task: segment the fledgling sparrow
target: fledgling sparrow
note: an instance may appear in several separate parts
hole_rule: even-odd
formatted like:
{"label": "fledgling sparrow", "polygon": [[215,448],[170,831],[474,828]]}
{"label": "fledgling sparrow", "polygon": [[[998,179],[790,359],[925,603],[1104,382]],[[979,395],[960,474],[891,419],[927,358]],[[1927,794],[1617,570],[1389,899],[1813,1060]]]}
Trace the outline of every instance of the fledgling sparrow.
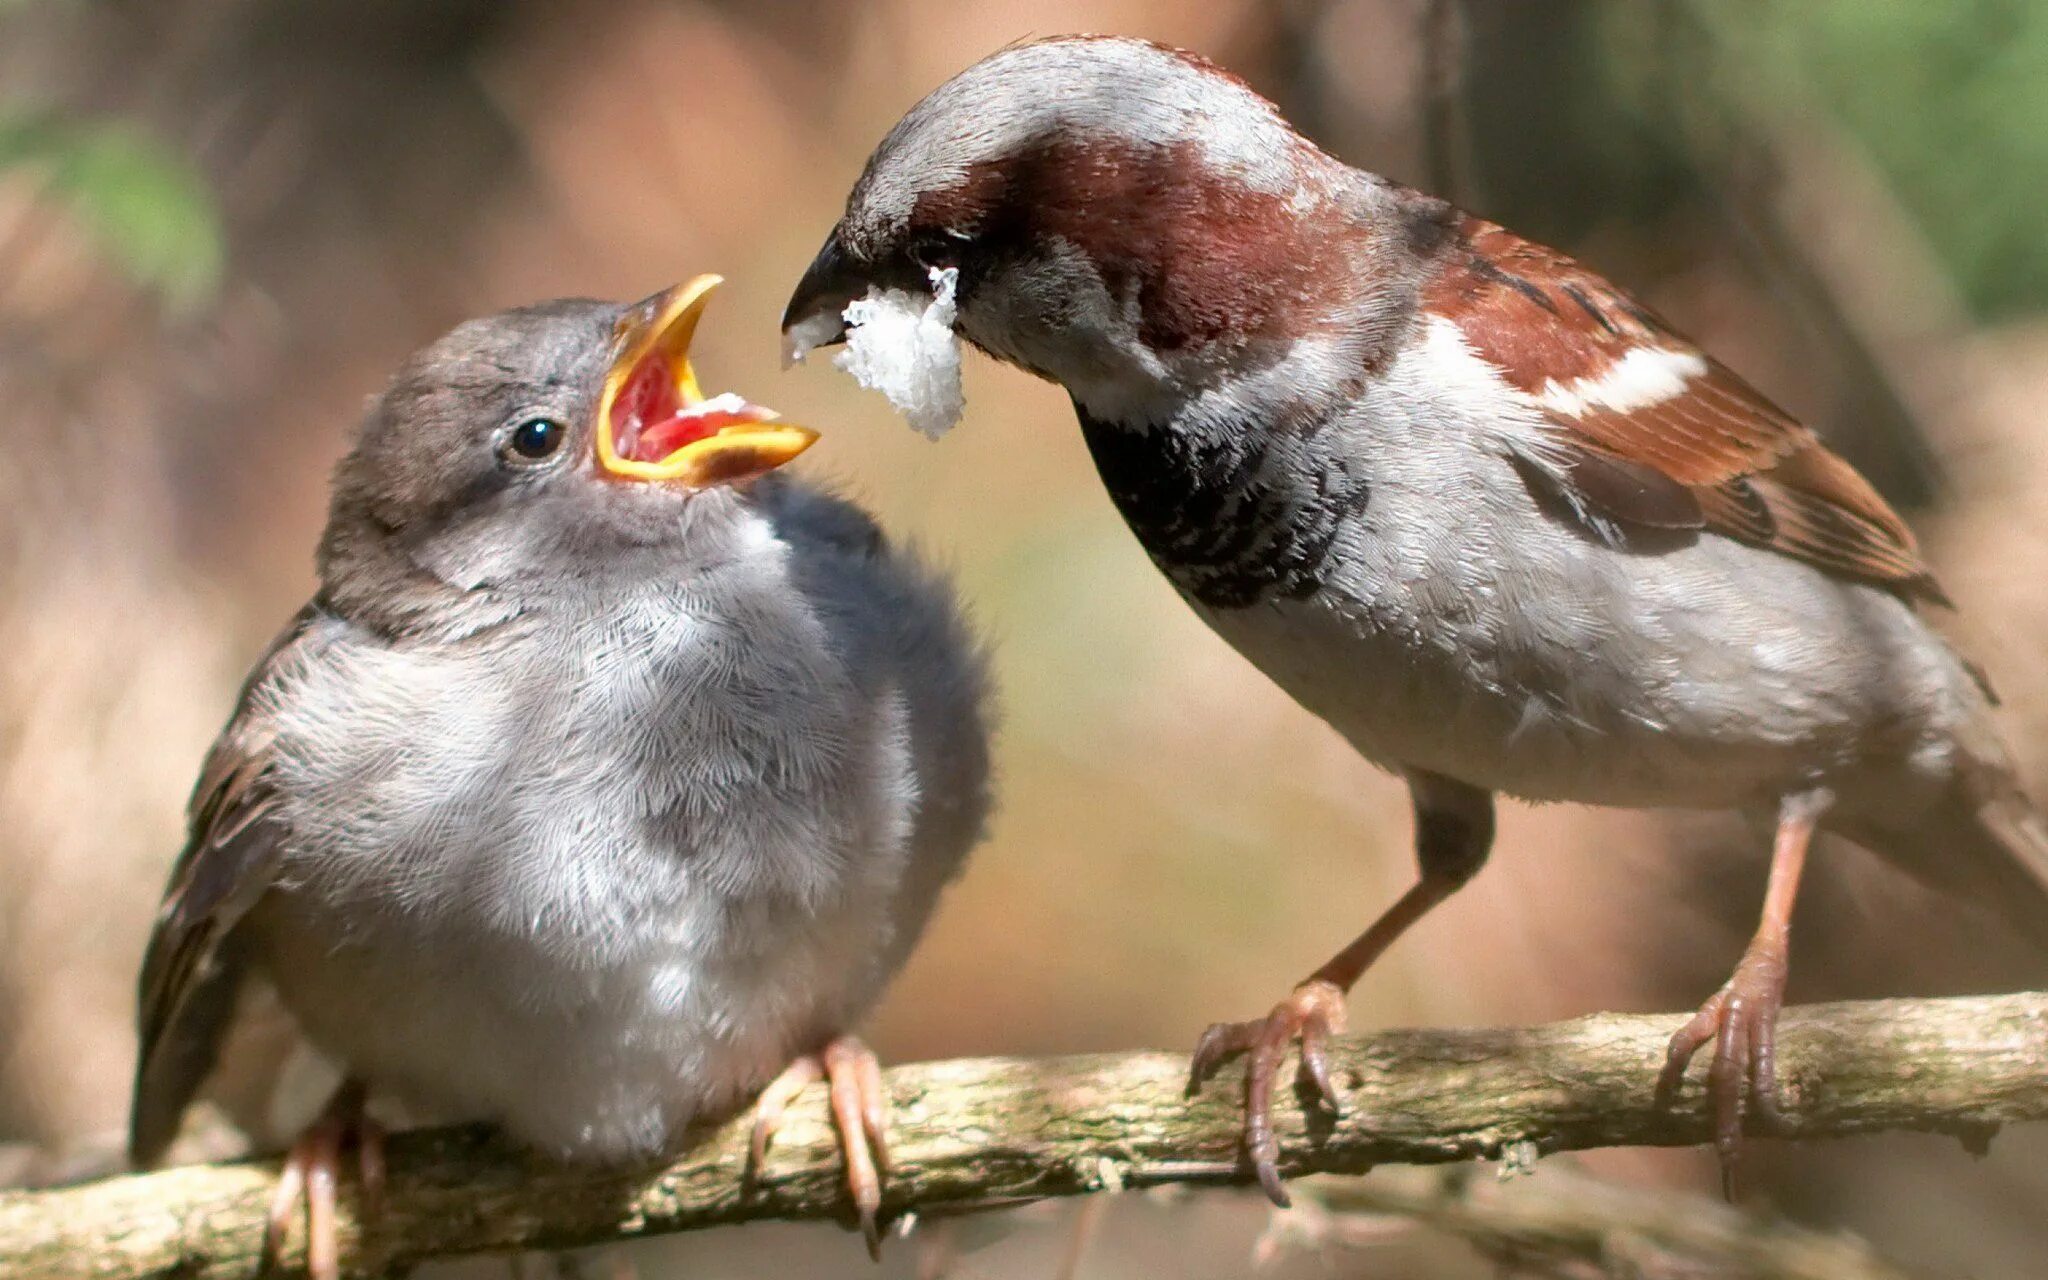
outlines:
{"label": "fledgling sparrow", "polygon": [[1736,808],[1774,815],[1777,835],[1761,925],[1731,979],[1674,1038],[1660,1085],[1669,1092],[1698,1048],[1716,1041],[1708,1077],[1724,1169],[1736,1158],[1745,1106],[1774,1114],[1773,1028],[1784,988],[1789,917],[1811,834],[1829,829],[1871,847],[1923,880],[1977,897],[2048,946],[2048,830],[2017,786],[1979,678],[1915,611],[1942,596],[1904,523],[1857,473],[1806,429],[1615,286],[1566,256],[1323,153],[1238,78],[1197,56],[1129,38],[1061,37],[1000,51],[930,93],[881,140],[783,317],[796,347],[843,338],[840,310],[870,289],[919,289],[929,272],[955,271],[956,332],[987,353],[1065,387],[1107,490],[1153,560],[1206,622],[1372,761],[1405,777],[1412,793],[1421,876],[1413,888],[1260,1021],[1213,1026],[1196,1049],[1193,1088],[1226,1057],[1248,1052],[1246,1149],[1269,1196],[1285,1204],[1269,1107],[1282,1055],[1299,1037],[1303,1078],[1334,1106],[1322,1044],[1343,1023],[1344,995],[1388,945],[1480,870],[1494,833],[1493,794],[1626,807]]}
{"label": "fledgling sparrow", "polygon": [[143,969],[131,1156],[141,1166],[159,1159],[211,1065],[246,977],[270,981],[307,1037],[345,1070],[343,1093],[294,1149],[272,1218],[273,1241],[305,1191],[313,1271],[334,1274],[334,1168],[342,1141],[360,1138],[370,1185],[382,1160],[363,1099],[394,1098],[417,1120],[486,1122],[562,1160],[619,1163],[671,1150],[691,1122],[733,1112],[765,1086],[755,1159],[794,1090],[826,1075],[858,1212],[873,1248],[884,1101],[874,1057],[849,1033],[908,955],[943,887],[982,832],[990,801],[984,665],[945,585],[888,542],[861,510],[777,471],[816,437],[735,396],[702,396],[687,351],[715,277],[702,277],[630,307],[584,299],[547,303],[465,323],[409,360],[370,409],[336,477],[316,596],[256,667],[194,793],[190,842],[173,875]]}

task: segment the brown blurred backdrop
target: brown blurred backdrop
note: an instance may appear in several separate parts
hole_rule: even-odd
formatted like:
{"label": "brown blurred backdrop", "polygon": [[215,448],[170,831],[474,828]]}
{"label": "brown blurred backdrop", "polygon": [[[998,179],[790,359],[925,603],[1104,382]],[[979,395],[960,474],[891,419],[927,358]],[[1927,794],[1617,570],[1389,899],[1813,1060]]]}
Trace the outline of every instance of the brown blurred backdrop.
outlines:
{"label": "brown blurred backdrop", "polygon": [[[2048,393],[2048,5],[1870,0],[1645,4],[1426,0],[667,2],[0,0],[0,659],[0,1142],[45,1168],[113,1142],[126,1108],[131,977],[180,827],[182,797],[243,669],[307,594],[327,472],[359,407],[406,352],[463,317],[550,295],[637,297],[704,269],[729,277],[698,346],[704,373],[828,432],[807,461],[951,568],[996,648],[1004,705],[1001,820],[871,1028],[885,1058],[1187,1045],[1208,1020],[1253,1014],[1356,929],[1410,877],[1404,794],[1210,635],[1151,570],[1103,496],[1061,394],[985,362],[969,362],[969,422],[934,447],[825,365],[778,372],[776,312],[878,135],[928,87],[1006,41],[1073,29],[1140,34],[1201,50],[1244,73],[1330,150],[1569,248],[1631,287],[1844,448],[1919,524],[1960,608],[1949,628],[1996,676],[2012,736],[2048,795],[2048,454],[2038,424]],[[1541,1020],[1595,1009],[1689,1009],[1727,974],[1762,894],[1763,846],[1729,820],[1510,808],[1492,867],[1370,976],[1353,1001],[1353,1026]],[[1750,1197],[1947,1275],[2031,1276],[2048,1268],[2048,1134],[2011,1132],[1978,1161],[1948,1142],[1900,1138],[1758,1152]],[[2040,986],[2048,972],[1966,907],[1933,901],[1846,847],[1824,857],[1800,907],[1791,994],[1796,1000]],[[1216,1195],[1118,1201],[1084,1264],[1087,1276],[1241,1275],[1267,1213],[1247,1197]],[[643,1275],[833,1274],[863,1266],[847,1237],[825,1228],[749,1228],[642,1251]],[[1073,1211],[1059,1207],[956,1228],[957,1276],[1055,1275]],[[1398,1226],[1364,1252],[1279,1259],[1276,1274],[1499,1275],[1465,1249]],[[1704,1154],[1617,1152],[1581,1162],[1616,1178],[1706,1189],[1714,1176]],[[895,1248],[883,1274],[913,1275],[919,1251]]]}

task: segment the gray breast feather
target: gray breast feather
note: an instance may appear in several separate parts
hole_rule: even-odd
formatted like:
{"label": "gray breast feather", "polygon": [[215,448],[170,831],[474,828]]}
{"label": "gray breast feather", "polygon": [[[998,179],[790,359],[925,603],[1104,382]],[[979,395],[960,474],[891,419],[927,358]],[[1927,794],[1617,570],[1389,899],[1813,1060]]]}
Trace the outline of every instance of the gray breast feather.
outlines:
{"label": "gray breast feather", "polygon": [[1893,594],[1831,576],[1809,564],[1708,533],[1647,555],[1606,544],[1539,505],[1514,459],[1531,424],[1501,410],[1501,398],[1469,395],[1458,377],[1490,377],[1424,345],[1409,350],[1307,443],[1307,472],[1341,468],[1364,496],[1344,510],[1319,561],[1316,589],[1235,609],[1193,599],[1217,630],[1372,759],[1394,768],[1419,767],[1522,797],[1635,806],[1714,807],[1763,803],[1824,776],[1885,791],[1916,769],[1934,786],[1952,765],[1939,746],[1984,709],[1972,678],[1938,635]]}
{"label": "gray breast feather", "polygon": [[513,625],[458,646],[394,645],[361,633],[335,645],[335,658],[270,690],[279,724],[276,777],[291,832],[278,887],[248,920],[255,949],[317,1044],[424,1115],[495,1120],[545,1148],[611,1157],[662,1146],[699,1111],[729,1106],[796,1055],[860,1016],[914,943],[942,887],[981,833],[988,807],[984,666],[943,585],[884,544],[848,505],[780,484],[739,514],[720,553],[653,575],[641,565],[591,613],[534,608]]}

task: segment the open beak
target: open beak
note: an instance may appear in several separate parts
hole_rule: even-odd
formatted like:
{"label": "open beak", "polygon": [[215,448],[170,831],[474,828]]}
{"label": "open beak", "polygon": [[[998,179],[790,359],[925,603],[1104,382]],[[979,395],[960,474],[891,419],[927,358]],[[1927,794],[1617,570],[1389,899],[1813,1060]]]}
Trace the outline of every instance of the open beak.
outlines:
{"label": "open beak", "polygon": [[689,350],[703,307],[722,278],[708,273],[649,298],[633,308],[619,324],[616,358],[604,381],[595,436],[598,466],[619,479],[672,482],[699,488],[753,478],[789,462],[817,440],[816,431],[782,422],[775,412],[729,393],[710,398],[703,396],[689,359]]}
{"label": "open beak", "polygon": [[795,288],[782,317],[784,367],[800,361],[810,350],[845,341],[846,328],[842,313],[851,302],[865,293],[867,286],[844,251],[835,228]]}

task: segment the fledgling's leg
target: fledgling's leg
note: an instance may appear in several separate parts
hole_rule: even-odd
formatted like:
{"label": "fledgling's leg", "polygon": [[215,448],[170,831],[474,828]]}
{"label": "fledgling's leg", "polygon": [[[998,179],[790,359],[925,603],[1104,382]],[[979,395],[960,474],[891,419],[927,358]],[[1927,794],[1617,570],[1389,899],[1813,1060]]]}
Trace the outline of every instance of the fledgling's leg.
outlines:
{"label": "fledgling's leg", "polygon": [[337,1227],[338,1185],[342,1150],[352,1143],[356,1146],[361,1211],[367,1216],[380,1208],[385,1188],[384,1129],[365,1114],[366,1090],[359,1081],[345,1081],[318,1117],[286,1154],[266,1219],[261,1258],[265,1272],[277,1267],[292,1218],[303,1208],[307,1232],[307,1272],[310,1280],[337,1280],[340,1271]]}
{"label": "fledgling's leg", "polygon": [[1334,1112],[1339,1104],[1327,1063],[1326,1040],[1344,1029],[1345,995],[1395,940],[1472,878],[1487,859],[1495,830],[1491,793],[1435,774],[1412,770],[1408,776],[1415,816],[1415,837],[1420,876],[1417,882],[1356,939],[1317,970],[1263,1019],[1213,1025],[1204,1032],[1194,1052],[1188,1092],[1191,1097],[1226,1060],[1246,1054],[1244,1147],[1262,1188],[1274,1203],[1285,1208],[1291,1202],[1278,1170],[1279,1147],[1271,1112],[1273,1088],[1288,1046],[1300,1040],[1300,1082]]}
{"label": "fledgling's leg", "polygon": [[809,1053],[796,1058],[762,1092],[755,1102],[755,1120],[751,1132],[748,1158],[743,1180],[743,1192],[750,1193],[761,1175],[769,1145],[781,1125],[790,1103],[808,1086],[824,1078],[824,1065],[819,1054]]}
{"label": "fledgling's leg", "polygon": [[1779,1124],[1774,1038],[1788,973],[1790,920],[1805,859],[1819,820],[1833,800],[1828,791],[1818,790],[1784,798],[1781,804],[1760,925],[1730,978],[1671,1039],[1656,1096],[1666,1105],[1675,1097],[1690,1059],[1711,1040],[1715,1044],[1706,1081],[1715,1116],[1715,1144],[1722,1168],[1724,1194],[1733,1199],[1746,1110],[1752,1109],[1769,1125]]}
{"label": "fledgling's leg", "polygon": [[877,1058],[858,1037],[840,1034],[816,1052],[799,1057],[763,1091],[756,1105],[756,1119],[750,1142],[747,1178],[749,1187],[758,1179],[771,1140],[791,1102],[806,1087],[822,1079],[827,1082],[829,1101],[846,1168],[847,1185],[870,1256],[880,1260],[879,1214],[883,1173],[887,1166],[886,1122],[887,1099]]}

